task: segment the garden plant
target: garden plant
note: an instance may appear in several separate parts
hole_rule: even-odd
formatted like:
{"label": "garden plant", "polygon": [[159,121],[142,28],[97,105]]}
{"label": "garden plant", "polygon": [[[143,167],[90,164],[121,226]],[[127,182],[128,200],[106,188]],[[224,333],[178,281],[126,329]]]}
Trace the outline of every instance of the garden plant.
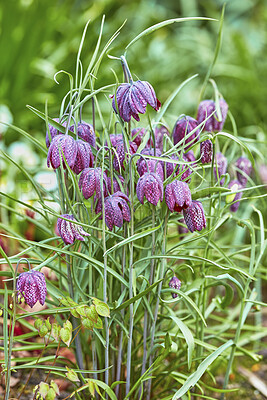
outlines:
{"label": "garden plant", "polygon": [[[23,136],[47,162],[46,180],[56,182],[51,189],[33,176],[24,164],[16,161],[6,152],[1,150],[1,159],[7,168],[17,168],[25,181],[27,197],[1,192],[0,241],[1,263],[7,267],[0,272],[5,284],[2,308],[3,327],[1,371],[5,384],[4,399],[9,400],[11,378],[22,369],[28,375],[16,394],[22,399],[30,379],[38,369],[43,372],[43,379],[36,385],[32,394],[34,399],[56,399],[62,390],[55,378],[71,382],[66,398],[87,399],[158,399],[225,398],[236,389],[229,388],[229,380],[238,360],[248,359],[257,362],[262,358],[258,353],[267,330],[262,325],[261,307],[266,305],[261,298],[264,270],[262,262],[266,248],[263,208],[266,194],[258,180],[255,159],[261,152],[261,146],[241,139],[231,109],[231,100],[225,97],[223,87],[218,87],[211,74],[221,47],[224,11],[220,22],[202,16],[166,20],[142,31],[129,42],[123,54],[114,54],[111,45],[120,38],[124,24],[103,44],[104,17],[101,23],[99,37],[87,66],[82,61],[91,24],[86,24],[77,53],[75,76],[61,69],[54,77],[55,83],[66,86],[64,99],[59,99],[58,115],[51,115],[48,102],[42,111],[29,104],[27,110],[43,120],[43,141],[38,140],[20,127],[9,125],[18,135]],[[149,68],[140,76],[135,74],[135,64],[128,65],[127,54],[135,51],[135,43],[170,24],[181,24],[205,20],[212,24],[218,24],[218,37],[212,62],[203,82],[196,73],[183,82],[177,82],[177,87],[163,103],[157,94],[157,88],[149,82]],[[198,81],[198,92],[195,99],[195,115],[188,115],[187,109],[180,109],[173,116],[168,109],[177,96],[184,96],[193,81]],[[102,60],[108,56],[114,79],[105,86],[98,86]],[[31,228],[24,237],[15,228],[22,220]],[[16,356],[22,350],[32,352],[30,356]],[[224,375],[221,383],[216,382],[216,374]],[[65,355],[60,351],[66,347],[70,349]],[[83,118],[86,109],[91,118]]]}

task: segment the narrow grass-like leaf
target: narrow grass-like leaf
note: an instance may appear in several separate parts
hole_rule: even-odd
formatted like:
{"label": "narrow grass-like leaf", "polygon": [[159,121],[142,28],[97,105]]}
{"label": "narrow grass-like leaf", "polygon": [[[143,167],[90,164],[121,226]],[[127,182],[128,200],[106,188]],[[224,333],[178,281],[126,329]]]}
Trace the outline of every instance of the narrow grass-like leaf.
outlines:
{"label": "narrow grass-like leaf", "polygon": [[173,316],[170,316],[170,317],[176,324],[181,331],[186,341],[188,348],[188,368],[190,369],[192,362],[193,353],[194,349],[194,338],[190,330],[185,324],[182,320],[177,317]]}

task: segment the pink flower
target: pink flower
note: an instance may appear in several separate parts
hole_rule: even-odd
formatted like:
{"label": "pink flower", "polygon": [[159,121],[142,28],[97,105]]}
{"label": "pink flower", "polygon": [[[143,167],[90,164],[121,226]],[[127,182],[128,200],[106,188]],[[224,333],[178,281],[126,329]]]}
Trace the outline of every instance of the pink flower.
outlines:
{"label": "pink flower", "polygon": [[17,298],[19,303],[21,303],[21,298],[24,297],[25,301],[31,308],[39,301],[41,305],[44,305],[46,296],[47,294],[46,283],[45,279],[44,274],[38,271],[32,270],[30,271],[21,273],[18,278],[16,287],[17,291]]}
{"label": "pink flower", "polygon": [[191,196],[191,192],[187,183],[176,180],[165,186],[165,200],[168,207],[171,212],[180,212],[184,209],[185,209],[191,204],[192,200]]}
{"label": "pink flower", "polygon": [[85,232],[81,226],[77,224],[77,222],[73,215],[68,214],[64,214],[60,217],[66,218],[73,221],[73,222],[68,221],[64,220],[66,219],[58,218],[57,223],[57,228],[60,235],[65,244],[73,244],[75,240],[76,239],[81,241],[85,241],[84,240],[83,236],[89,236],[91,235],[86,232]]}
{"label": "pink flower", "polygon": [[163,183],[161,178],[158,174],[154,173],[144,173],[139,179],[137,184],[136,191],[137,197],[139,201],[143,204],[144,202],[144,197],[146,197],[147,201],[156,206],[158,202],[163,200]]}

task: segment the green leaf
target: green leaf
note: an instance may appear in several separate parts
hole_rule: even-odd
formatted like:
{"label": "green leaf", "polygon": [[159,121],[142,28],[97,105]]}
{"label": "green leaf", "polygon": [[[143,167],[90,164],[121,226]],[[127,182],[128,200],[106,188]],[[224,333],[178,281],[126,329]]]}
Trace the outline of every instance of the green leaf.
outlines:
{"label": "green leaf", "polygon": [[99,329],[103,329],[103,325],[102,321],[100,317],[99,316],[94,326],[94,328]]}
{"label": "green leaf", "polygon": [[66,377],[71,381],[74,382],[78,382],[80,381],[76,372],[72,369],[69,369],[66,365],[67,373],[65,373]]}
{"label": "green leaf", "polygon": [[176,323],[178,327],[181,331],[182,332],[187,344],[188,348],[188,368],[190,369],[192,362],[193,353],[195,344],[194,342],[194,338],[191,332],[187,326],[178,318],[174,316],[170,316],[171,319]]}
{"label": "green leaf", "polygon": [[108,306],[108,305],[103,302],[100,302],[95,305],[95,306],[97,313],[101,316],[105,317],[109,317],[110,315],[110,310]]}

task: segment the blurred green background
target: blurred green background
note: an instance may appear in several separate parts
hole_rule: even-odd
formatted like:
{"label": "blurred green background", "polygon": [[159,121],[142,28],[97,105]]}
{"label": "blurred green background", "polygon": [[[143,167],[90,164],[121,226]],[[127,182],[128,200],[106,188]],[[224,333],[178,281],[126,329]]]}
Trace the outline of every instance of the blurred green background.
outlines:
{"label": "blurred green background", "polygon": [[[15,124],[31,134],[41,137],[45,130],[45,124],[26,108],[27,103],[43,111],[47,99],[51,117],[57,116],[62,98],[68,89],[68,81],[65,75],[58,76],[59,86],[54,82],[53,77],[60,68],[74,74],[76,56],[83,29],[87,21],[91,20],[85,42],[82,58],[85,65],[89,62],[98,36],[102,14],[106,15],[103,44],[127,18],[127,22],[109,53],[117,57],[123,53],[125,45],[140,32],[150,26],[165,19],[189,16],[205,16],[219,19],[224,1],[218,0],[99,0],[94,2],[86,0],[0,0],[0,55],[0,104],[7,105],[13,116]],[[220,91],[229,104],[232,113],[243,136],[263,135],[266,129],[267,69],[267,33],[266,29],[267,17],[267,2],[263,0],[228,0],[226,4],[222,49],[212,74]],[[175,100],[169,112],[171,122],[181,113],[195,115],[199,97],[199,92],[205,75],[213,58],[219,26],[219,22],[209,21],[198,21],[170,25],[144,38],[131,47],[128,52],[128,61],[133,74],[144,80],[149,80],[156,90],[158,98],[163,102],[175,88],[192,75],[198,73],[199,78],[190,83]],[[98,75],[96,87],[115,82],[112,67],[118,75],[121,71],[119,62],[105,56]],[[10,129],[4,139],[7,144],[15,140],[19,135]],[[212,95],[211,84],[205,94],[205,98]]]}

